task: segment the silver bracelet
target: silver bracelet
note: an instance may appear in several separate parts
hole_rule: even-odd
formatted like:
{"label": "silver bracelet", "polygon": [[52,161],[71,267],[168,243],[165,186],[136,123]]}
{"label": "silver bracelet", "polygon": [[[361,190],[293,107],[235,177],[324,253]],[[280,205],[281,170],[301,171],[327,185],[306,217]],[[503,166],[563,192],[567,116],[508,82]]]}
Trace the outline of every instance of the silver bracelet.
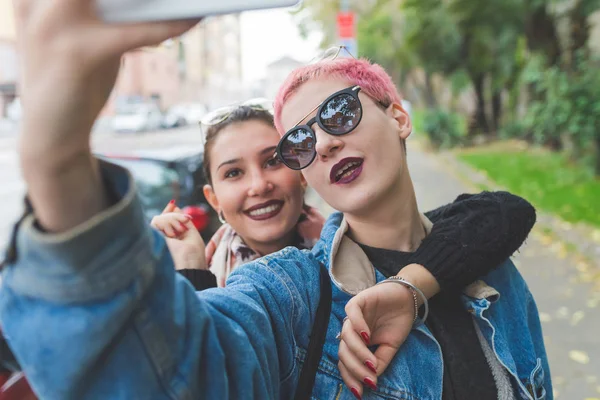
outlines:
{"label": "silver bracelet", "polygon": [[[378,283],[379,284],[389,282],[393,282],[398,283],[410,289],[413,296],[415,308],[415,314],[413,322],[413,325],[418,326],[424,323],[427,317],[429,312],[428,299],[421,290],[411,283],[407,281],[403,278],[398,276],[392,276]],[[423,301],[424,311],[423,316],[419,319],[419,308],[418,303],[417,294],[421,297]]]}

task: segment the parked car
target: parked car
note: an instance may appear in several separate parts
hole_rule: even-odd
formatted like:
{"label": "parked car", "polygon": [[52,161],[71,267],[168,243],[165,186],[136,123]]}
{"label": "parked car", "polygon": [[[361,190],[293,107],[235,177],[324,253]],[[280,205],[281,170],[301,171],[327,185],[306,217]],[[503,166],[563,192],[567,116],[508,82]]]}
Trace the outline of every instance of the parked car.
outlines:
{"label": "parked car", "polygon": [[168,110],[163,119],[163,127],[168,128],[174,128],[189,125],[197,125],[202,118],[207,113],[207,109],[204,104],[196,103],[188,103],[186,104],[178,104],[173,106]]}
{"label": "parked car", "polygon": [[135,104],[118,110],[112,121],[112,127],[115,132],[127,133],[125,132],[139,133],[149,131],[157,130],[162,128],[163,115],[157,105],[153,104]]}
{"label": "parked car", "polygon": [[202,170],[203,154],[202,149],[192,149],[188,147],[174,147],[172,148],[155,150],[137,151],[125,154],[96,154],[101,158],[124,167],[130,171],[136,183],[139,194],[148,222],[155,216],[160,214],[164,208],[171,199],[176,200],[177,205],[193,218],[193,223],[200,232],[204,240],[208,241],[220,226],[217,214],[208,204],[203,193],[203,186],[207,183]]}

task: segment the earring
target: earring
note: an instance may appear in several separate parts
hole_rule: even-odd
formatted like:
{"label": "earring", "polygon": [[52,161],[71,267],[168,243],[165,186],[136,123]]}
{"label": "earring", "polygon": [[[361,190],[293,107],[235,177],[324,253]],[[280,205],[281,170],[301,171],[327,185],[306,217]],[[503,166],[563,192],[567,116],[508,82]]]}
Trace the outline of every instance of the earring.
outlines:
{"label": "earring", "polygon": [[218,216],[219,221],[223,224],[226,224],[226,219],[225,221],[224,215],[222,211],[219,211]]}

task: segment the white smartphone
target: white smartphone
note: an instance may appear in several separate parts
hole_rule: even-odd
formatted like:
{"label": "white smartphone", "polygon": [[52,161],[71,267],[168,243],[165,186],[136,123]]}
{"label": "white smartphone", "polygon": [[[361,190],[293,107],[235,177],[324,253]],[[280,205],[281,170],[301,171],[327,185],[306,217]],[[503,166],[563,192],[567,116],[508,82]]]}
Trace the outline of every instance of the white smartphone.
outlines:
{"label": "white smartphone", "polygon": [[204,16],[224,14],[250,10],[294,6],[301,0],[96,0],[99,14],[101,18],[108,22],[139,22],[196,18]]}

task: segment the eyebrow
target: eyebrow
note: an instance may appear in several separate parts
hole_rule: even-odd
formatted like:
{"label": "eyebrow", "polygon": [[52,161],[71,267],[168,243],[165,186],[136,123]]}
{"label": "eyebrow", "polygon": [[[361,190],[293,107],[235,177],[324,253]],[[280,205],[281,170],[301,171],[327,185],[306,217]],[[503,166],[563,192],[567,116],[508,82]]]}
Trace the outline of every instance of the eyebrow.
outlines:
{"label": "eyebrow", "polygon": [[[229,160],[223,162],[218,166],[217,171],[222,167],[226,165],[229,165],[234,164],[240,161],[241,159],[242,158],[238,158]],[[275,152],[277,146],[270,146],[261,150],[259,154],[262,155]]]}

